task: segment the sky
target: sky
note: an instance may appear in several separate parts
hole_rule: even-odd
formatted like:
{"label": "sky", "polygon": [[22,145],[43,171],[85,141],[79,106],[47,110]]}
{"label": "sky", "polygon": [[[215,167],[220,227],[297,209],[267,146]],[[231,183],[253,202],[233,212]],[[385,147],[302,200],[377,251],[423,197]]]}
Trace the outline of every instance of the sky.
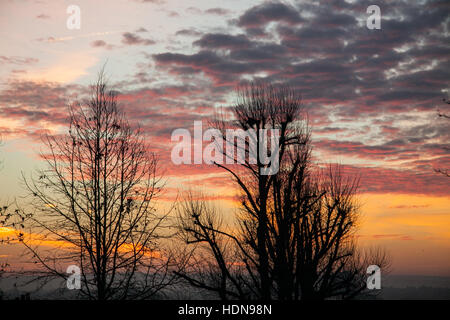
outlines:
{"label": "sky", "polygon": [[[172,0],[26,1],[0,0],[0,135],[3,141],[0,151],[0,201],[19,199],[24,191],[20,179],[21,174],[29,175],[42,165],[38,154],[42,146],[40,139],[43,134],[62,132],[67,125],[67,104],[85,95],[100,69],[105,66],[111,86],[120,93],[119,103],[131,121],[139,122],[152,150],[158,152],[168,180],[166,200],[171,201],[178,190],[199,186],[219,203],[225,214],[232,215],[235,206],[233,185],[228,176],[216,168],[206,165],[173,165],[170,160],[171,134],[178,127],[192,130],[194,121],[206,121],[219,107],[232,105],[236,86],[246,81],[258,79],[291,85],[302,93],[304,109],[311,123],[314,160],[318,163],[340,163],[348,172],[361,175],[360,197],[362,218],[358,234],[361,246],[384,246],[392,256],[392,273],[450,276],[450,180],[433,169],[450,167],[449,140],[449,121],[438,117],[438,111],[450,113],[449,106],[441,101],[449,97],[450,53],[449,39],[450,5],[445,1],[349,1],[258,1]],[[381,9],[381,29],[367,29],[367,7],[376,4]],[[69,29],[66,24],[72,13],[66,11],[71,4],[80,8],[80,29]],[[0,259],[14,260],[14,254],[1,247]]]}

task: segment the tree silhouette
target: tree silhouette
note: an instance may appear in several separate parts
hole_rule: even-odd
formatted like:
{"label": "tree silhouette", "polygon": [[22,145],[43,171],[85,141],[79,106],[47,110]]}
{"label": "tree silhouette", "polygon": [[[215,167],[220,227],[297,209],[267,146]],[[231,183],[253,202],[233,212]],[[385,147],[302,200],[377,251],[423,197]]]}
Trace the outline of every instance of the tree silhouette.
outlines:
{"label": "tree silhouette", "polygon": [[[5,245],[18,243],[16,242],[23,238],[23,234],[22,230],[24,227],[25,220],[26,220],[31,216],[18,208],[16,203],[15,209],[12,208],[12,203],[8,202],[4,202],[0,206],[0,248],[4,248]],[[10,264],[6,261],[2,261],[0,264],[0,282],[10,271]],[[0,300],[2,300],[4,294],[0,287]],[[3,162],[0,158],[0,172],[3,168],[2,167]],[[0,148],[3,142],[0,135]],[[6,237],[1,231],[3,231],[6,230]],[[14,233],[14,236],[11,236],[11,233]],[[6,200],[0,199],[4,201]]]}
{"label": "tree silhouette", "polygon": [[[12,227],[15,232],[17,237],[10,237],[8,231],[8,236],[4,237],[0,237],[0,245],[7,244],[15,242],[23,236],[23,232],[21,231],[24,227],[25,220],[31,216],[18,208],[17,203],[14,210],[12,207],[12,203],[7,201],[0,206],[0,228],[4,228],[8,229]],[[0,264],[0,275],[5,272],[5,268],[9,265],[6,263],[2,263],[4,264]],[[3,162],[0,158],[0,172],[3,168],[2,167]],[[3,142],[0,135],[0,148]],[[0,199],[4,202],[6,200]]]}
{"label": "tree silhouette", "polygon": [[[196,196],[189,195],[180,207],[179,214],[181,233],[188,244],[196,243],[204,258],[193,262],[192,269],[177,274],[194,286],[218,293],[221,299],[269,299],[292,300],[300,299],[353,298],[365,289],[365,269],[370,264],[376,264],[383,268],[389,262],[383,251],[365,252],[357,250],[354,234],[359,213],[355,195],[358,188],[358,179],[344,176],[339,166],[331,166],[326,169],[314,169],[311,159],[310,131],[301,111],[301,97],[296,91],[286,86],[276,87],[270,85],[253,83],[240,89],[238,102],[232,109],[234,117],[233,121],[227,121],[220,117],[212,125],[221,131],[225,141],[236,148],[244,147],[247,155],[252,154],[251,143],[227,140],[226,129],[232,127],[244,130],[251,128],[256,130],[268,128],[280,129],[279,147],[269,151],[278,153],[279,171],[271,175],[263,175],[261,170],[270,166],[256,153],[256,164],[248,160],[238,166],[215,164],[230,173],[241,193],[241,208],[237,216],[237,228],[224,227],[213,209]],[[263,137],[256,135],[257,140]]]}
{"label": "tree silhouette", "polygon": [[[42,155],[46,163],[46,168],[30,179],[23,178],[30,195],[35,212],[27,225],[31,235],[41,235],[36,239],[25,237],[22,242],[43,269],[39,279],[54,277],[67,278],[65,271],[68,265],[77,265],[81,270],[81,288],[78,292],[85,298],[102,300],[111,299],[134,299],[154,296],[173,281],[172,273],[168,271],[172,259],[158,243],[166,235],[162,230],[165,226],[167,214],[159,214],[155,207],[155,200],[162,188],[161,179],[158,175],[158,162],[156,156],[148,152],[139,129],[133,130],[117,103],[117,93],[109,90],[102,70],[92,89],[92,97],[84,104],[75,103],[69,106],[70,122],[68,133],[56,136],[47,135],[44,139],[48,151]],[[46,250],[36,244],[44,245],[47,240],[53,241],[52,250]],[[54,249],[55,243],[60,249]]]}

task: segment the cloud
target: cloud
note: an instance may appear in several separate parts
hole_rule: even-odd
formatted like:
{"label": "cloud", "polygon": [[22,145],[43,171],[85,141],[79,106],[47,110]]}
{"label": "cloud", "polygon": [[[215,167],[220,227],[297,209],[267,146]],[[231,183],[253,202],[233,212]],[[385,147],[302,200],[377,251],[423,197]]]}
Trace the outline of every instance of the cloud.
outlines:
{"label": "cloud", "polygon": [[396,168],[370,167],[343,165],[343,172],[352,176],[356,175],[360,176],[360,192],[365,193],[377,193],[384,194],[388,193],[407,194],[413,194],[432,195],[445,196],[450,194],[450,186],[448,182],[448,178],[437,174],[432,170],[426,170],[419,168],[412,168],[410,169]]}
{"label": "cloud", "polygon": [[206,14],[221,15],[226,15],[230,13],[230,10],[229,10],[222,8],[216,7],[218,8],[211,8],[204,11]]}
{"label": "cloud", "polygon": [[175,35],[186,36],[196,37],[202,35],[202,32],[196,31],[198,30],[190,29],[181,29],[176,32]]}
{"label": "cloud", "polygon": [[159,4],[163,4],[167,2],[163,0],[132,0],[135,1],[143,3],[148,3]]}
{"label": "cloud", "polygon": [[0,64],[5,64],[24,65],[28,65],[37,63],[39,60],[35,58],[30,57],[10,56],[0,56]]}
{"label": "cloud", "polygon": [[299,23],[303,21],[298,11],[293,7],[289,5],[281,3],[273,2],[266,2],[266,3],[253,7],[247,10],[244,14],[240,16],[237,22],[238,26],[248,28],[255,27],[259,27],[273,21],[281,22],[293,25]]}
{"label": "cloud", "polygon": [[[383,2],[382,30],[376,32],[366,29],[364,22],[367,17],[365,10],[370,2],[350,3],[342,0],[323,3],[300,3],[295,6],[279,3],[265,3],[251,7],[229,23],[238,30],[200,33],[185,29],[176,34],[193,37],[191,44],[195,51],[188,54],[170,51],[154,54],[152,58],[158,69],[179,80],[208,85],[215,98],[208,99],[213,105],[221,94],[229,93],[236,85],[248,79],[262,78],[268,81],[291,84],[303,93],[304,105],[312,124],[315,150],[322,155],[331,157],[342,156],[359,163],[358,169],[367,175],[366,192],[400,192],[405,189],[409,193],[450,193],[445,180],[434,173],[433,168],[449,166],[445,147],[450,136],[448,124],[437,122],[436,110],[448,85],[450,74],[449,49],[445,36],[448,12],[434,0],[421,4],[414,2]],[[394,164],[396,169],[387,169]],[[373,167],[375,161],[380,167]]]}
{"label": "cloud", "polygon": [[202,14],[202,10],[198,9],[200,8],[195,7],[191,7],[193,6],[189,7],[185,10],[187,13],[200,15]]}
{"label": "cloud", "polygon": [[90,43],[90,46],[96,48],[105,48],[109,50],[114,49],[115,47],[114,45],[108,44],[105,41],[101,40],[95,40]]}
{"label": "cloud", "polygon": [[50,43],[63,42],[70,41],[75,39],[84,38],[95,37],[114,34],[121,33],[121,31],[106,31],[104,32],[95,32],[86,34],[82,34],[74,36],[59,37],[55,37],[53,36],[37,38],[36,40],[40,42],[46,42]]}
{"label": "cloud", "polygon": [[157,43],[153,40],[149,39],[144,39],[137,35],[129,32],[126,32],[122,34],[122,43],[126,44],[127,45],[151,45]]}
{"label": "cloud", "polygon": [[[144,62],[138,64],[133,78],[127,83],[119,84],[119,101],[133,122],[140,122],[153,150],[157,151],[166,162],[172,175],[178,177],[206,173],[213,175],[218,173],[208,166],[189,167],[175,167],[170,164],[170,134],[174,128],[190,128],[195,120],[208,120],[218,106],[228,106],[232,100],[232,90],[244,81],[258,79],[292,85],[302,92],[305,111],[313,127],[314,153],[324,156],[317,161],[333,162],[336,157],[343,156],[353,164],[346,167],[351,172],[362,176],[362,191],[376,193],[390,192],[397,193],[449,194],[448,179],[434,173],[433,168],[447,167],[450,160],[445,147],[450,136],[448,124],[437,119],[436,110],[440,104],[450,76],[449,49],[446,36],[447,16],[448,10],[435,1],[415,2],[381,2],[383,17],[381,30],[368,30],[363,23],[367,15],[365,10],[370,3],[366,0],[359,2],[334,1],[328,2],[302,2],[292,5],[276,2],[267,2],[253,6],[233,17],[228,10],[217,8],[202,10],[192,7],[187,9],[187,13],[227,16],[229,28],[209,29],[181,28],[175,33],[190,51],[178,51],[168,48],[161,52],[148,52]],[[45,121],[59,126],[63,118],[62,113],[53,118],[53,105],[64,105],[55,97],[62,97],[72,92],[63,83],[39,85],[36,74],[45,74],[51,81],[72,73],[61,69],[50,74],[44,70],[26,70],[33,75],[25,83],[10,83],[10,87],[1,92],[0,101],[8,118],[32,124],[36,128]],[[155,42],[142,36],[147,30],[139,27],[136,31],[122,33],[121,42],[126,45],[149,45]],[[0,57],[0,64],[32,65],[32,60],[14,57]],[[107,48],[108,44],[101,39],[90,43],[92,47]],[[68,65],[80,60],[73,57]],[[48,97],[44,99],[39,92],[47,93]],[[148,65],[156,66],[149,71]]]}
{"label": "cloud", "polygon": [[402,209],[408,209],[425,208],[430,207],[430,205],[429,204],[426,204],[422,205],[402,205],[390,206],[387,208]]}
{"label": "cloud", "polygon": [[398,240],[402,240],[406,241],[415,240],[410,235],[400,234],[374,234],[372,235],[358,235],[358,237],[365,238],[381,239]]}
{"label": "cloud", "polygon": [[174,11],[169,11],[168,14],[169,17],[178,17],[180,16],[178,12]]}
{"label": "cloud", "polygon": [[90,52],[85,52],[81,51],[79,52],[74,52],[68,53],[60,58],[46,65],[42,64],[35,68],[31,68],[20,78],[30,81],[41,81],[52,82],[67,83],[72,82],[81,77],[87,74],[87,69],[97,64],[97,58]]}
{"label": "cloud", "polygon": [[207,34],[192,44],[199,46],[203,48],[209,48],[213,49],[226,48],[230,49],[233,48],[237,49],[242,50],[250,46],[250,40],[246,36],[242,34],[238,35],[216,34]]}
{"label": "cloud", "polygon": [[103,47],[107,45],[105,41],[101,40],[96,40],[92,42],[91,41],[91,46],[94,47]]}
{"label": "cloud", "polygon": [[46,14],[40,14],[36,16],[36,18],[41,19],[50,19],[50,16]]}
{"label": "cloud", "polygon": [[[450,71],[448,57],[449,51],[444,35],[445,14],[432,2],[422,5],[401,3],[389,3],[386,8],[392,12],[380,32],[369,32],[359,21],[366,18],[364,4],[352,5],[342,1],[336,1],[331,4],[299,4],[297,8],[279,3],[267,3],[255,6],[244,12],[237,20],[242,29],[241,33],[209,33],[201,34],[187,30],[179,31],[179,35],[199,36],[191,42],[200,51],[183,56],[170,56],[170,51],[153,57],[172,74],[202,72],[217,84],[234,82],[239,83],[243,77],[262,76],[269,81],[286,82],[299,88],[305,94],[305,101],[341,105],[338,116],[345,118],[385,112],[407,112],[413,110],[430,110],[442,96],[442,90],[446,89]],[[397,51],[405,46],[409,49],[405,52]],[[273,26],[267,30],[265,26],[271,22]],[[210,63],[213,57],[216,61],[213,67]],[[418,32],[412,37],[411,29]],[[256,27],[261,32],[255,35]],[[239,67],[243,72],[234,72]],[[208,56],[209,60],[200,59]],[[173,64],[168,61],[169,55]]]}
{"label": "cloud", "polygon": [[148,30],[142,27],[141,27],[135,31],[137,32],[135,33],[139,33],[148,32]]}
{"label": "cloud", "polygon": [[5,138],[13,137],[18,138],[26,137],[33,140],[39,140],[43,133],[55,133],[58,128],[67,125],[68,118],[67,109],[68,102],[85,91],[81,87],[76,85],[66,85],[53,82],[38,82],[23,80],[10,80],[0,93],[0,135]]}

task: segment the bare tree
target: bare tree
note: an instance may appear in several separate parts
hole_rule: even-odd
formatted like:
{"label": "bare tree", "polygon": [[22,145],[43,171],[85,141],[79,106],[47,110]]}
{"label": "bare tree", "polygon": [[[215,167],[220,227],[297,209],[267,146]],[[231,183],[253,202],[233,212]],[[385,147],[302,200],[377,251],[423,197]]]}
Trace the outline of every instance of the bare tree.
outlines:
{"label": "bare tree", "polygon": [[[269,254],[267,245],[269,237],[268,230],[268,208],[270,199],[269,194],[276,175],[266,175],[263,170],[271,167],[274,163],[265,163],[260,150],[264,137],[258,133],[263,129],[278,129],[280,134],[278,150],[278,158],[281,163],[286,150],[291,146],[304,144],[308,135],[301,123],[301,95],[294,89],[287,87],[275,87],[269,84],[259,83],[252,83],[238,88],[238,100],[232,111],[235,119],[231,123],[219,117],[213,125],[221,130],[227,143],[237,149],[242,148],[242,144],[239,138],[231,141],[227,140],[226,131],[228,127],[244,130],[253,129],[257,133],[253,145],[257,150],[251,150],[251,144],[246,139],[243,146],[245,152],[248,156],[240,168],[235,169],[225,165],[216,164],[230,173],[242,192],[242,204],[245,213],[254,218],[251,223],[244,220],[242,227],[252,236],[245,241],[256,251],[256,255],[251,259],[245,260],[249,262],[248,270],[256,269],[259,276],[257,285],[259,297],[266,300],[271,298],[271,292],[272,280],[270,276]],[[249,154],[254,154],[256,158],[256,163],[251,163]],[[239,161],[235,152],[233,162]],[[255,234],[250,230],[254,227]],[[230,154],[224,152],[226,157]]]}
{"label": "bare tree", "polygon": [[[0,205],[0,228],[14,228],[17,232],[17,236],[20,237],[24,234],[20,230],[24,228],[24,220],[30,216],[20,210],[16,204],[14,210],[12,207],[12,202],[2,199],[1,200],[6,202]],[[6,237],[0,237],[0,244],[5,244],[13,242],[17,240],[17,238],[8,236]],[[3,168],[3,162],[0,158],[0,172]],[[2,147],[3,143],[1,135],[0,136],[0,147]],[[0,273],[5,270],[3,267],[0,271]],[[3,266],[7,266],[4,263]]]}
{"label": "bare tree", "polygon": [[[14,208],[11,201],[0,199],[5,202],[0,205],[0,228],[12,228],[16,233],[17,237],[13,237],[10,236],[10,232],[7,232],[8,235],[5,237],[0,237],[0,245],[8,244],[17,241],[17,238],[22,236],[24,234],[20,231],[24,226],[25,219],[30,216],[20,210],[16,203]],[[4,273],[7,263],[2,263],[4,264],[0,264],[0,274]],[[0,172],[3,168],[2,167],[3,162],[0,158]],[[0,147],[2,146],[3,142],[0,134]]]}
{"label": "bare tree", "polygon": [[187,244],[196,246],[192,253],[187,267],[183,270],[179,270],[175,274],[186,281],[193,286],[211,291],[217,293],[221,300],[236,299],[247,299],[251,296],[251,292],[246,288],[245,273],[242,268],[240,253],[235,247],[241,243],[229,233],[225,232],[227,229],[219,212],[214,206],[203,200],[203,195],[190,191],[177,208],[178,213],[181,239]]}
{"label": "bare tree", "polygon": [[[219,293],[220,298],[273,299],[287,300],[300,299],[323,299],[333,297],[350,298],[361,292],[365,287],[364,276],[367,259],[362,259],[355,245],[354,231],[359,213],[355,198],[359,180],[343,177],[338,167],[331,167],[326,171],[313,170],[310,157],[311,149],[309,129],[301,115],[301,97],[296,91],[287,87],[276,88],[265,84],[252,84],[239,91],[239,102],[233,109],[234,121],[230,123],[222,119],[215,122],[215,127],[220,129],[226,141],[225,129],[234,126],[244,130],[270,128],[279,129],[280,135],[278,148],[270,150],[278,153],[279,171],[271,175],[263,175],[261,169],[271,165],[264,162],[256,152],[256,163],[250,163],[249,158],[237,168],[217,163],[215,164],[231,174],[241,192],[241,209],[237,217],[237,227],[233,229],[223,228],[210,209],[189,197],[182,208],[180,228],[184,234],[187,243],[204,243],[211,253],[208,276],[195,272],[178,274],[194,286]],[[236,148],[244,147],[247,154],[251,153],[250,144],[226,140]],[[381,255],[370,264],[385,264],[385,257]],[[227,261],[228,256],[237,257],[238,261]],[[215,273],[220,281],[211,281]]]}
{"label": "bare tree", "polygon": [[[379,249],[374,252],[362,252],[357,248],[355,233],[360,213],[356,195],[359,184],[358,178],[346,176],[342,173],[340,166],[330,166],[326,169],[322,169],[314,176],[306,171],[308,168],[293,171],[294,163],[287,176],[278,185],[285,189],[280,193],[279,209],[277,214],[278,218],[274,230],[277,239],[274,243],[275,248],[281,247],[282,250],[276,250],[274,258],[284,257],[278,264],[279,268],[277,286],[278,290],[284,299],[298,299],[297,295],[301,294],[301,299],[324,299],[333,297],[348,298],[353,298],[362,292],[366,287],[366,269],[369,264],[376,264],[386,272],[389,261],[384,251]],[[292,178],[292,174],[297,171],[296,177]],[[292,184],[284,181],[294,181]]]}
{"label": "bare tree", "polygon": [[[117,93],[109,90],[102,70],[92,89],[92,97],[84,105],[77,103],[70,105],[70,127],[67,134],[56,136],[47,135],[44,139],[48,151],[42,155],[46,163],[46,169],[38,171],[37,177],[23,178],[36,211],[28,224],[31,235],[39,235],[37,239],[23,237],[22,242],[44,270],[41,278],[54,276],[66,279],[68,275],[65,271],[66,265],[76,265],[80,268],[82,285],[79,291],[84,298],[103,300],[107,299],[148,298],[154,296],[173,280],[172,273],[168,271],[172,260],[158,242],[168,235],[164,230],[167,213],[159,214],[155,207],[155,200],[162,188],[161,179],[158,175],[158,162],[156,156],[148,152],[139,129],[132,129],[124,114],[117,105]],[[50,251],[38,245],[40,240],[54,242]]]}
{"label": "bare tree", "polygon": [[[13,206],[12,202],[0,199],[5,202],[0,205],[0,231],[6,231],[6,233],[0,232],[0,249],[4,249],[6,245],[15,244],[24,236],[22,230],[24,227],[25,220],[30,216],[18,208],[17,203]],[[10,269],[11,266],[6,259],[5,261],[0,262],[0,281],[5,277],[7,277],[8,273],[12,273]],[[0,287],[0,300],[4,299],[3,298],[3,292]],[[3,162],[0,158],[0,172],[3,168]],[[3,142],[0,135],[0,148]]]}

